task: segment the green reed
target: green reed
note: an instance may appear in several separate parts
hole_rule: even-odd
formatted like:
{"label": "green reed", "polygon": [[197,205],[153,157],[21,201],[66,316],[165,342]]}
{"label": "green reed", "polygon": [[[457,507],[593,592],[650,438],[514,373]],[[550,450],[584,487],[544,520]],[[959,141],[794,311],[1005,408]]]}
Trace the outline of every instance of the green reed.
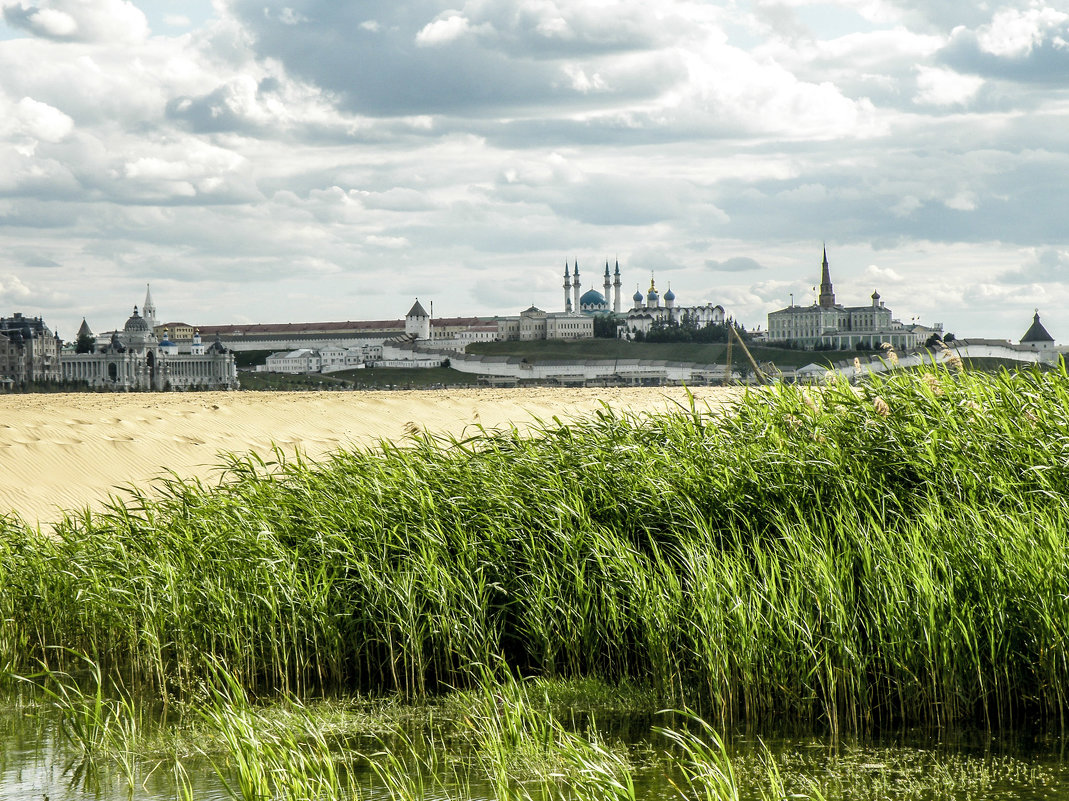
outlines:
{"label": "green reed", "polygon": [[71,514],[51,532],[41,533],[10,519],[0,522],[0,664],[19,671],[39,661],[61,670],[70,664],[57,645],[90,655],[106,672],[181,698],[221,661],[247,689],[301,695],[317,688],[420,696],[483,682],[482,665],[503,663],[515,674],[637,682],[666,705],[689,706],[716,723],[777,720],[845,731],[911,723],[942,725],[966,721],[998,728],[1037,718],[1064,725],[1069,676],[1069,380],[1064,373],[973,374],[938,370],[880,378],[858,389],[837,382],[816,390],[782,386],[751,392],[728,413],[713,414],[694,404],[671,413],[635,416],[604,410],[581,421],[544,420],[533,432],[479,431],[463,441],[418,434],[401,444],[339,453],[320,465],[290,457],[227,456],[217,486],[171,478],[149,492],[131,491],[101,513]]}

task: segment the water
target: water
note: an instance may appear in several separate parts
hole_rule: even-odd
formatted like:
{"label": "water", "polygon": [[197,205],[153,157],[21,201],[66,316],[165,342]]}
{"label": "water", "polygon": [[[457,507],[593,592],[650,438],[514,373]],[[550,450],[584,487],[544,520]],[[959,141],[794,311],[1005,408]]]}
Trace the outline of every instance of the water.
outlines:
{"label": "water", "polygon": [[[743,798],[759,798],[766,785],[770,758],[789,793],[804,793],[816,786],[826,799],[881,799],[887,801],[995,801],[1042,801],[1069,798],[1069,767],[1062,738],[961,732],[952,735],[910,732],[879,739],[842,738],[837,741],[811,736],[761,738],[751,734],[735,734],[725,738]],[[170,801],[178,796],[174,758],[154,754],[129,763],[106,757],[87,762],[61,732],[59,719],[52,713],[30,710],[0,710],[0,801]],[[671,781],[683,785],[685,776],[664,760],[665,741],[650,730],[648,717],[622,721],[615,731],[627,733],[626,751],[630,754],[639,799],[680,798]],[[231,798],[208,758],[184,755],[177,760],[197,801],[220,801]],[[463,794],[449,793],[450,797],[493,798],[493,789],[487,782],[475,779]],[[358,771],[362,799],[388,798],[381,788],[368,791],[369,770]],[[427,798],[445,798],[446,792],[431,790]],[[149,742],[164,742],[151,734]]]}

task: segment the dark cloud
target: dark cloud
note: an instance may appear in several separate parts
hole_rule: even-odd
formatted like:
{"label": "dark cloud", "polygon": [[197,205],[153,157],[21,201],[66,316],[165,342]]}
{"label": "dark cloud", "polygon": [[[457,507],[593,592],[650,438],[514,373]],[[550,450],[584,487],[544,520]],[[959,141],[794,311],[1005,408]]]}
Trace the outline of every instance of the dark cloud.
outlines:
{"label": "dark cloud", "polygon": [[[1069,44],[1064,43],[1069,37],[1069,22],[1059,31],[1052,32],[1026,52],[1019,55],[996,55],[982,49],[975,32],[963,30],[958,32],[947,46],[935,56],[938,61],[960,72],[974,74],[989,78],[1028,84],[1034,84],[1044,87],[1069,87]],[[1060,37],[1061,43],[1055,42],[1055,37]]]}
{"label": "dark cloud", "polygon": [[23,257],[23,262],[27,267],[36,268],[52,268],[61,267],[62,265],[52,259],[39,255],[27,255]]}
{"label": "dark cloud", "polygon": [[708,259],[705,262],[706,267],[714,271],[731,272],[741,272],[756,271],[765,269],[762,265],[753,259],[748,257],[734,257],[723,261],[719,261]]}
{"label": "dark cloud", "polygon": [[[655,84],[629,84],[626,88],[598,87],[593,75],[567,74],[556,61],[564,55],[570,60],[639,47],[645,38],[642,32],[616,24],[597,26],[592,22],[578,35],[567,38],[567,49],[552,36],[534,36],[522,12],[514,12],[506,21],[512,26],[501,32],[506,3],[469,22],[452,37],[447,17],[441,19],[441,4],[422,0],[400,4],[387,0],[354,4],[323,0],[309,0],[265,3],[261,0],[235,0],[230,8],[252,34],[258,55],[280,60],[289,73],[334,93],[348,110],[376,116],[455,113],[477,115],[527,107],[583,105],[639,96],[653,97],[660,88]],[[441,30],[442,36],[420,38],[420,33]]]}
{"label": "dark cloud", "polygon": [[265,125],[252,122],[240,111],[240,100],[233,86],[224,85],[207,94],[196,97],[180,96],[172,98],[166,103],[165,112],[168,118],[186,125],[192,132],[203,134],[230,132],[255,136],[264,134]]}

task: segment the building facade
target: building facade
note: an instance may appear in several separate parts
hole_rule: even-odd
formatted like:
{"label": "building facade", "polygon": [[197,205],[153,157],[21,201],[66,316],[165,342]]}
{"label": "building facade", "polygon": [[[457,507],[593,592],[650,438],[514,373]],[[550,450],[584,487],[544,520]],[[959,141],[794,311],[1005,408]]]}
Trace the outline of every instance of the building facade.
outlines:
{"label": "building facade", "polygon": [[[805,349],[852,350],[859,348],[877,348],[886,343],[898,349],[916,348],[922,341],[919,327],[909,327],[894,319],[892,313],[874,290],[869,306],[844,306],[836,302],[825,248],[823,257],[820,290],[817,302],[808,306],[793,305],[768,314],[768,343],[788,344]],[[942,329],[938,324],[931,330]]]}
{"label": "building facade", "polygon": [[237,389],[238,383],[234,355],[217,340],[209,345],[204,344],[198,331],[194,332],[189,353],[179,353],[177,346],[165,335],[161,341],[155,333],[155,305],[148,290],[141,316],[136,306],[121,331],[112,332],[106,344],[96,345],[90,353],[65,353],[61,360],[63,380],[87,383],[93,389],[119,391],[210,389]]}
{"label": "building facade", "polygon": [[0,378],[10,384],[18,385],[36,382],[48,382],[61,380],[60,356],[62,344],[57,334],[53,333],[40,317],[28,318],[16,312],[12,317],[0,318]]}
{"label": "building facade", "polygon": [[516,316],[502,317],[497,319],[497,338],[503,341],[522,341],[556,339],[580,339],[593,338],[594,332],[592,315],[569,311],[561,312],[547,312],[533,305]]}

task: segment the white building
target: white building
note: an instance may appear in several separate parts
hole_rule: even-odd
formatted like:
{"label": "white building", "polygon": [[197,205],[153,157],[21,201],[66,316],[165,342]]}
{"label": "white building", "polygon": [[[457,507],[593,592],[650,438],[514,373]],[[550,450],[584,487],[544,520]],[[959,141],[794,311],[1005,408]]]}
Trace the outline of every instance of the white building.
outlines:
{"label": "white building", "polygon": [[162,344],[154,332],[155,308],[150,291],[146,292],[143,317],[135,306],[122,331],[114,331],[105,345],[97,345],[91,353],[63,353],[60,358],[63,380],[84,382],[94,389],[124,391],[141,390],[218,389],[237,389],[238,383],[234,355],[217,340],[207,347],[200,343],[198,334],[194,338],[196,350],[189,354],[180,354],[166,336]]}
{"label": "white building", "polygon": [[[885,342],[899,349],[913,348],[922,342],[921,331],[915,327],[908,327],[893,318],[891,310],[885,306],[878,292],[872,293],[870,305],[847,307],[836,303],[825,248],[822,266],[822,274],[818,301],[810,306],[791,306],[768,314],[768,339],[770,343],[784,343],[807,349],[851,350],[860,347],[877,348]],[[929,330],[941,330],[941,323]]]}
{"label": "white building", "polygon": [[522,341],[554,339],[584,339],[593,337],[593,319],[591,315],[569,311],[561,312],[547,312],[532,305],[517,316],[497,318],[498,340],[518,340]]}
{"label": "white building", "polygon": [[321,361],[318,349],[301,348],[291,351],[272,353],[266,358],[266,371],[275,373],[296,374],[315,372],[320,372]]}
{"label": "white building", "polygon": [[381,359],[383,355],[383,345],[366,344],[359,347],[346,348],[339,345],[327,345],[321,348],[300,348],[288,351],[282,351],[270,354],[263,369],[267,372],[298,374],[315,372],[328,373],[337,371],[363,368],[367,364]]}

